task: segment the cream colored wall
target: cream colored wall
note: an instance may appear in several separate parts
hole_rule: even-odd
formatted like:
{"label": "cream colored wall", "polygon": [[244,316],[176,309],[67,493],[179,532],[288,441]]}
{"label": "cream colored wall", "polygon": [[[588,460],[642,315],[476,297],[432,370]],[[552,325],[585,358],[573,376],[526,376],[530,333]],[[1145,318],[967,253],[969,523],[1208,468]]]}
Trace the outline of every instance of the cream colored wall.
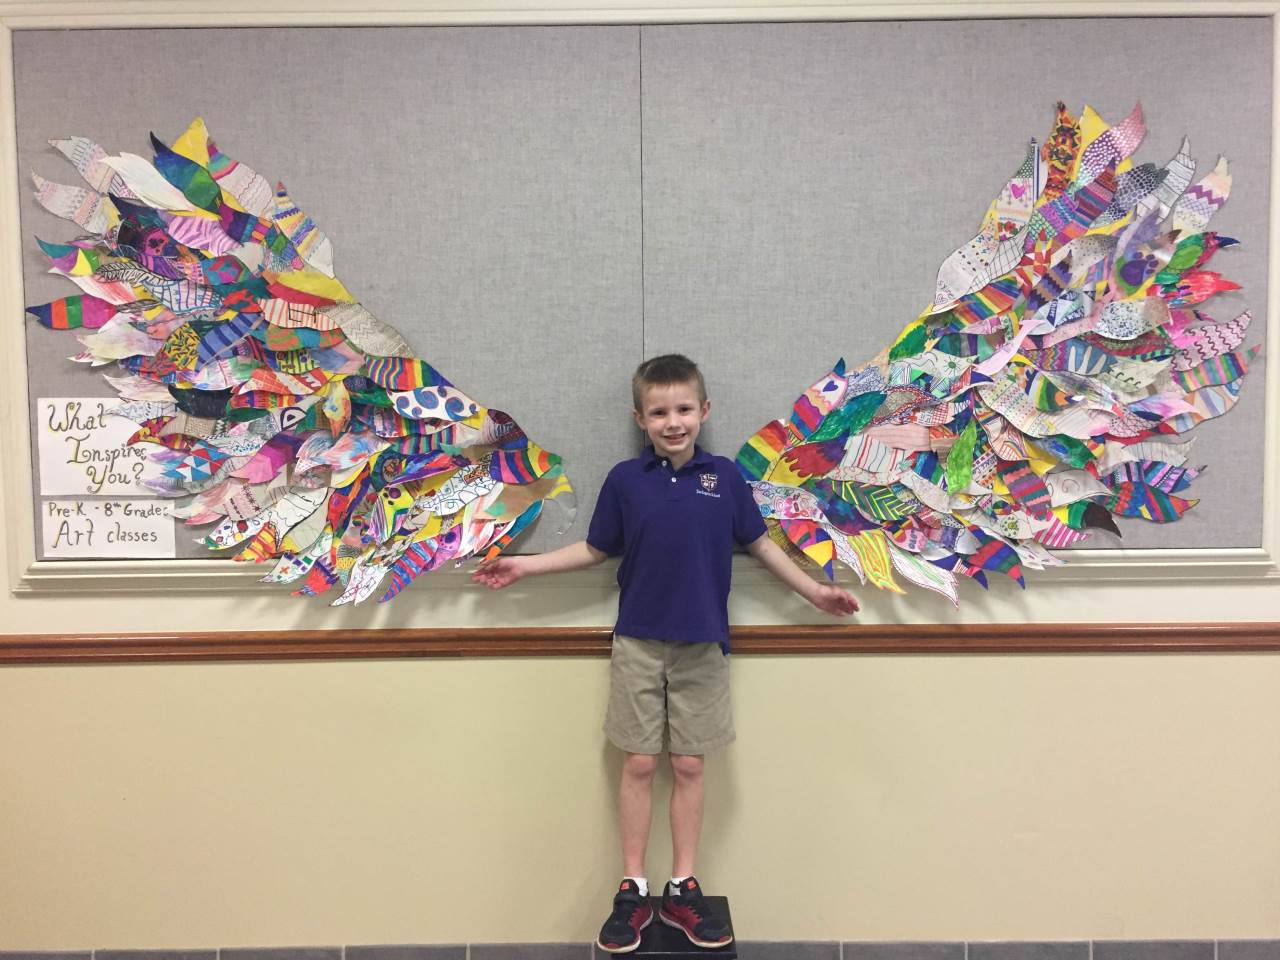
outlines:
{"label": "cream colored wall", "polygon": [[[590,939],[616,879],[611,792],[619,764],[597,731],[608,679],[604,659],[542,659],[0,668],[0,949]],[[751,939],[1280,937],[1280,655],[1160,656],[741,657],[734,663],[739,742],[709,762],[709,813],[700,870],[710,888],[730,894],[741,937]],[[966,620],[1278,619],[1280,586],[1097,586],[1039,582],[1031,590],[966,591]],[[319,625],[328,608],[257,591],[236,597],[2,599],[0,619],[12,632]],[[531,623],[607,623],[612,609],[607,572],[593,571],[506,596],[428,587],[383,610],[344,617],[393,623],[510,622],[532,605]],[[740,574],[733,615],[740,623],[806,619],[805,610],[749,569]],[[868,621],[951,618],[927,599],[896,605],[865,594]],[[667,834],[657,816],[649,875],[668,869]]]}

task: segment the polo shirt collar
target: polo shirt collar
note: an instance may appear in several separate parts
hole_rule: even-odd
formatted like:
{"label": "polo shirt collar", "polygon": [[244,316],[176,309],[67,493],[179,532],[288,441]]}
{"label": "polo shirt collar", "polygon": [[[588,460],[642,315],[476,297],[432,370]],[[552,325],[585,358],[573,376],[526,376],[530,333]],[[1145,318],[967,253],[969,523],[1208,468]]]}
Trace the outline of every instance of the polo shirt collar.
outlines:
{"label": "polo shirt collar", "polygon": [[[695,444],[694,453],[683,469],[694,466],[714,466],[712,455],[703,450],[699,445]],[[657,455],[655,448],[651,445],[646,445],[642,458],[644,469],[649,470],[661,464],[663,459]]]}

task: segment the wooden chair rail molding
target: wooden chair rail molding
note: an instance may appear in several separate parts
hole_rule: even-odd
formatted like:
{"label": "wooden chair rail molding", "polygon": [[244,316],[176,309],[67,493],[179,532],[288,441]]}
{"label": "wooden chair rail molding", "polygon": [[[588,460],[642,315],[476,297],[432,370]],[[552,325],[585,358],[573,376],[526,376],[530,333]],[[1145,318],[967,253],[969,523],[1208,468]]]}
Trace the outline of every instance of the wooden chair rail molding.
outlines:
{"label": "wooden chair rail molding", "polygon": [[[0,664],[49,664],[194,661],[364,659],[426,657],[606,656],[610,648],[610,629],[594,627],[544,628],[402,629],[334,631],[263,631],[107,634],[0,634]],[[1118,653],[1280,652],[1280,622],[1230,623],[1226,622],[1167,623],[911,624],[830,626],[802,625],[752,625],[733,628],[733,649],[738,654]]]}

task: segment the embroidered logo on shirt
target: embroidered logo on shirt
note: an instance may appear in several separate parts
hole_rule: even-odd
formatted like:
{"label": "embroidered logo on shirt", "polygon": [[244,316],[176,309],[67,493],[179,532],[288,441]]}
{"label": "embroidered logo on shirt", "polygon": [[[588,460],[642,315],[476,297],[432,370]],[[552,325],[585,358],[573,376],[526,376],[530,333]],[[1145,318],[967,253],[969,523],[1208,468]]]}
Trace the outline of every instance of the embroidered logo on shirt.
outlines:
{"label": "embroidered logo on shirt", "polygon": [[718,476],[714,473],[704,473],[699,475],[700,489],[695,490],[698,494],[715,498],[719,498],[720,494],[715,492],[718,481]]}

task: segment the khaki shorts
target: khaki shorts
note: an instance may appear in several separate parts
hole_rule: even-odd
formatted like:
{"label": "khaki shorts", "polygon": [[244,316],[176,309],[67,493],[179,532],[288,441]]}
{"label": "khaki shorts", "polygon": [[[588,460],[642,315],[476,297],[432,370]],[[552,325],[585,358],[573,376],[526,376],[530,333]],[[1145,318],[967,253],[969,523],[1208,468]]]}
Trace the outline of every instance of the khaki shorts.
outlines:
{"label": "khaki shorts", "polygon": [[729,679],[729,659],[717,643],[688,643],[647,640],[614,635],[612,648],[610,693],[604,731],[611,742],[626,752],[655,755],[662,751],[664,730],[669,733],[670,753],[698,756],[734,740]]}

